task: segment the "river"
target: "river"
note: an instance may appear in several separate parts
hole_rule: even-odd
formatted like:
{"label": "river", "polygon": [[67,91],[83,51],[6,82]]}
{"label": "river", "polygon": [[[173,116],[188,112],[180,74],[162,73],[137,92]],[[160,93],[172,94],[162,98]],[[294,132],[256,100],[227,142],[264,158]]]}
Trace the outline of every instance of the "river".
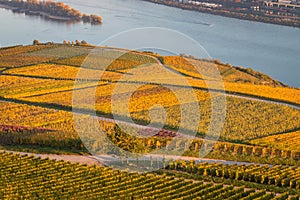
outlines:
{"label": "river", "polygon": [[295,87],[300,87],[299,75],[300,69],[300,61],[299,57],[300,49],[300,29],[291,27],[261,23],[217,16],[191,11],[159,5],[139,0],[61,0],[73,7],[80,10],[84,13],[101,15],[103,18],[103,25],[97,26],[82,23],[70,24],[45,20],[37,16],[26,16],[23,14],[13,14],[11,11],[0,9],[1,26],[0,39],[0,46],[6,46],[20,44],[31,44],[33,40],[61,42],[64,40],[85,40],[93,44],[98,44],[102,41],[113,35],[133,28],[150,27],[161,27],[173,29],[183,33],[194,39],[198,42],[207,50],[211,57],[236,66],[249,67],[267,74],[280,81]]}

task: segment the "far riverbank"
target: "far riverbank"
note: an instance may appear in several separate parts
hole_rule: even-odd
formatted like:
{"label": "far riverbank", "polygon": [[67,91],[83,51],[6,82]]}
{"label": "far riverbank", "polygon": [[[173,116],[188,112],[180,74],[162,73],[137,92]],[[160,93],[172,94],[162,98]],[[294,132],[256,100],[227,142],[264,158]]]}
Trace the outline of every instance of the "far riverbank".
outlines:
{"label": "far riverbank", "polygon": [[251,14],[239,12],[232,12],[224,9],[220,9],[201,7],[196,5],[178,2],[179,1],[165,0],[143,0],[146,1],[154,3],[168,6],[180,8],[186,10],[191,10],[210,14],[217,15],[245,20],[261,22],[266,23],[282,25],[286,26],[290,26],[300,28],[300,21],[298,20],[290,20],[282,18],[276,18],[272,16]]}

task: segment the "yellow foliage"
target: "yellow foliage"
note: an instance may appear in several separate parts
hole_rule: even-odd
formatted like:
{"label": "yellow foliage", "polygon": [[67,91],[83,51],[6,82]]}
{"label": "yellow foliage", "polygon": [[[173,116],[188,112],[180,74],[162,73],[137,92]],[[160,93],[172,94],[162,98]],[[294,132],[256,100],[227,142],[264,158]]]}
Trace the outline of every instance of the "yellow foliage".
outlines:
{"label": "yellow foliage", "polygon": [[[65,65],[51,64],[39,64],[41,65],[37,65],[26,67],[13,69],[5,71],[5,73],[13,75],[33,76],[42,77],[47,77],[59,79],[59,78],[64,79],[74,79],[94,80],[96,81],[102,79],[116,80],[120,78],[122,74],[114,72],[100,70],[75,67]],[[79,72],[80,70],[80,74],[78,74]]]}
{"label": "yellow foliage", "polygon": [[0,48],[0,57],[5,56],[7,56],[19,54],[23,53],[30,52],[46,48],[51,48],[51,46],[43,45],[39,45],[35,46],[29,45],[31,46],[19,46],[7,48]]}
{"label": "yellow foliage", "polygon": [[271,147],[285,150],[289,150],[296,151],[300,152],[300,143],[299,145],[300,137],[300,131],[297,131],[289,133],[284,133],[272,136],[260,138],[259,139],[251,140],[250,143],[256,145]]}

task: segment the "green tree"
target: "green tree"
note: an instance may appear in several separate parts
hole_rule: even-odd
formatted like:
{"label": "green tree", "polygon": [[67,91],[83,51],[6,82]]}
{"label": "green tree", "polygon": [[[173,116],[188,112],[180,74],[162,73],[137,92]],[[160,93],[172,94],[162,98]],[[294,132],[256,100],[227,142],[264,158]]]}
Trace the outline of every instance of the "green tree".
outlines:
{"label": "green tree", "polygon": [[33,45],[39,45],[40,44],[39,40],[34,39],[36,40],[33,41]]}
{"label": "green tree", "polygon": [[88,44],[84,39],[83,41],[82,39],[81,44],[85,45]]}

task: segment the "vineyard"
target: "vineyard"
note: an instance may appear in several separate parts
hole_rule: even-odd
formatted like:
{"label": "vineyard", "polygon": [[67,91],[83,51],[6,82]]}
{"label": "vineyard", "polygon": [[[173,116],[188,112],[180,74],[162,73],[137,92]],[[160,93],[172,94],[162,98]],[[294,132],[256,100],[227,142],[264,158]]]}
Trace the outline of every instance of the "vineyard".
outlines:
{"label": "vineyard", "polygon": [[230,165],[232,166],[213,163],[209,164],[207,163],[195,164],[195,162],[175,161],[169,165],[168,169],[173,170],[177,170],[205,176],[219,177],[227,179],[233,179],[246,181],[259,183],[264,184],[274,185],[282,187],[288,187],[298,189],[300,188],[300,169],[297,167],[290,167],[277,165],[277,166],[270,167],[266,165]]}
{"label": "vineyard", "polygon": [[[58,60],[53,62],[53,63],[66,65],[80,67],[84,66],[93,69],[105,69],[109,71],[125,71],[134,67],[146,64],[151,64],[156,63],[156,60],[151,57],[146,56],[139,53],[129,52],[119,52],[114,50],[102,51],[101,49],[97,49],[89,54],[90,55],[85,54],[77,56],[74,56],[63,59]],[[100,51],[101,52],[97,52],[97,50]]]}
{"label": "vineyard", "polygon": [[[153,57],[153,55],[149,56],[147,54],[143,55],[140,53],[117,53],[113,50],[102,52],[100,56],[92,54],[87,54],[93,52],[92,47],[74,47],[66,45],[56,45],[19,46],[8,48],[2,48],[0,51],[1,58],[0,67],[10,68],[15,67],[25,67],[25,73],[16,73],[20,75],[34,75],[39,76],[38,72],[34,72],[32,68],[26,70],[26,66],[28,66],[44,63],[50,64],[50,68],[54,66],[49,63],[60,64],[72,71],[69,76],[67,72],[63,77],[66,78],[74,78],[75,69],[69,67],[73,66],[79,67],[84,64],[90,68],[94,68],[99,70],[103,69],[100,64],[102,63],[107,70],[125,72],[137,66],[141,66],[145,64],[152,64],[157,62]],[[187,59],[172,57],[163,57],[164,62],[170,67],[183,74],[189,75],[186,78],[192,86],[203,88],[207,88],[205,81],[193,77],[199,76],[192,65],[204,65],[208,70],[216,65],[220,71],[222,77],[225,81],[225,89],[233,93],[241,93],[249,95],[259,96],[264,98],[277,99],[294,103],[299,104],[299,89],[283,87],[279,83],[265,75],[247,69],[237,68],[233,68],[228,65],[212,63],[211,61],[204,61],[192,59]],[[5,71],[1,73],[5,73],[14,74],[13,71]],[[115,80],[114,78],[106,77],[105,79]],[[152,75],[157,76],[160,72]],[[50,73],[47,77],[52,77]],[[37,65],[38,70],[41,66]],[[47,65],[43,67],[47,68]],[[143,77],[149,79],[148,77]]]}
{"label": "vineyard", "polygon": [[[93,109],[84,99],[93,97],[96,89],[96,112],[111,116],[112,108],[110,103],[114,98],[114,104],[118,105],[118,114],[126,114],[127,108],[123,101],[130,98],[129,111],[134,121],[147,124],[150,120],[148,110],[158,103],[165,108],[167,116],[165,125],[171,129],[177,129],[180,121],[180,107],[189,108],[194,102],[185,88],[180,88],[176,81],[177,77],[159,66],[150,64],[156,62],[154,58],[134,52],[130,53],[119,53],[112,50],[101,52],[100,56],[92,54],[87,57],[87,53],[92,51],[91,47],[74,47],[61,45],[46,45],[42,46],[15,47],[2,50],[4,56],[12,56],[27,55],[52,59],[51,63],[46,63],[5,70],[0,77],[1,88],[0,95],[6,98],[16,98],[32,104],[38,103],[39,105],[54,106],[63,110],[72,106],[72,92],[74,81],[81,65],[85,64],[81,70],[81,77],[86,80],[90,77],[95,77],[98,73],[102,74],[103,82],[87,81],[77,81],[76,88],[80,89],[81,97],[78,101],[83,103],[78,106],[87,109]],[[225,125],[220,138],[225,141],[253,143],[252,141],[260,138],[290,132],[299,128],[299,111],[295,109],[284,106],[231,97],[227,97],[227,109]],[[201,120],[199,122],[198,133],[200,137],[204,136],[208,131],[211,114],[210,97],[209,93],[200,89],[193,88],[199,103]],[[258,95],[262,97],[266,93],[273,95],[277,94],[281,97],[293,98],[288,95],[300,96],[289,88],[281,87],[273,87],[261,85],[245,84],[245,90],[250,91],[247,87],[258,87],[255,92],[259,92],[263,88],[269,88]],[[174,69],[179,69],[194,73],[192,66],[188,65],[184,59],[164,57],[164,62],[174,65]],[[119,58],[111,64],[111,70],[105,71],[98,64],[99,59],[105,63],[105,59],[110,59],[114,57]],[[171,84],[173,92],[169,90],[170,86],[165,87],[159,87],[155,84],[147,84],[143,86],[143,82],[154,82]],[[187,79],[196,86],[205,86],[204,80]],[[173,93],[174,91],[184,97],[179,103]],[[228,71],[228,66],[219,64],[220,71]],[[5,110],[7,116],[17,112],[13,110]],[[225,82],[225,86],[231,86],[238,83]],[[159,123],[159,116],[154,116],[154,123]],[[243,84],[237,84],[238,90],[243,90]],[[7,120],[17,125],[23,125],[10,119]],[[262,76],[252,73],[252,78]],[[159,109],[151,115],[162,113]],[[287,95],[283,95],[279,90],[286,91]],[[246,74],[250,76],[247,72],[241,77],[247,78]],[[270,93],[269,89],[278,90]],[[240,68],[239,73],[245,73]],[[119,79],[118,83],[112,82]],[[269,145],[262,144],[265,148]],[[149,74],[150,66],[152,70]],[[143,76],[147,72],[147,77]],[[44,124],[39,122],[35,124]]]}
{"label": "vineyard", "polygon": [[[275,134],[296,129],[299,127],[299,111],[291,108],[266,103],[229,97],[227,100],[227,109],[226,118],[222,134],[221,135],[221,139],[228,141],[245,141]],[[201,114],[198,131],[199,135],[204,135],[207,133],[210,121],[211,111],[210,100],[200,102],[200,109],[199,113]],[[178,105],[177,105],[166,108],[168,114],[170,114],[167,119],[167,125],[170,127],[175,127],[180,121],[180,110]],[[150,120],[148,116],[143,112],[135,113],[131,116],[138,119],[142,119],[146,121]],[[190,120],[193,120],[192,115],[191,116]]]}
{"label": "vineyard", "polygon": [[117,80],[123,75],[120,73],[114,72],[101,70],[97,69],[89,69],[83,68],[81,69],[77,67],[63,65],[53,64],[42,64],[38,65],[30,66],[28,67],[18,68],[6,71],[4,74],[10,75],[21,76],[26,77],[26,76],[42,78],[54,79],[59,80],[59,79],[64,80],[75,80],[79,71],[80,70],[83,75],[79,79],[92,80],[90,81],[96,80],[96,81],[100,79],[100,78],[96,76],[97,74],[101,75],[101,79],[108,80]]}
{"label": "vineyard", "polygon": [[[300,101],[300,91],[299,89],[282,87],[273,87],[266,85],[245,84],[245,83],[224,82],[225,90],[233,94],[242,94],[247,95],[251,97],[259,97],[265,99],[279,100],[279,101],[292,103],[298,105],[299,105]],[[205,85],[205,81],[196,79],[192,79],[189,81],[191,85],[197,88],[205,89],[207,86]]]}
{"label": "vineyard", "polygon": [[18,46],[9,47],[5,48],[1,48],[0,54],[1,58],[3,56],[8,56],[24,53],[28,53],[33,51],[40,50],[44,48],[48,48],[52,46],[43,45],[35,46],[26,46],[20,45]]}
{"label": "vineyard", "polygon": [[[21,98],[24,96],[29,96],[36,95],[41,93],[45,93],[58,92],[62,90],[69,90],[73,89],[74,85],[73,81],[68,80],[54,81],[56,80],[47,79],[31,78],[27,77],[11,76],[3,75],[1,76],[0,77],[0,83],[1,87],[0,90],[0,94],[2,97],[9,98]],[[84,84],[87,85],[89,84]]]}
{"label": "vineyard", "polygon": [[288,102],[291,102],[300,105],[300,90],[296,88],[292,88],[284,87],[282,83],[272,79],[266,75],[256,72],[250,69],[246,69],[238,67],[232,67],[229,65],[225,65],[218,62],[213,62],[210,60],[200,60],[188,58],[180,58],[172,56],[167,56],[162,58],[164,62],[168,67],[181,73],[187,76],[189,80],[191,85],[201,88],[207,88],[205,81],[196,69],[197,66],[206,69],[199,72],[203,72],[206,80],[210,80],[216,76],[216,71],[211,69],[217,68],[224,81],[225,90],[232,93],[237,93],[244,94],[252,96],[256,96],[268,99],[275,99]]}
{"label": "vineyard", "polygon": [[[275,134],[289,132],[299,127],[300,121],[298,110],[284,106],[249,100],[245,100],[231,97],[227,97],[227,108],[226,119],[221,139],[228,141],[245,141]],[[181,99],[180,105],[172,91],[149,85],[150,89],[144,89],[141,87],[130,96],[130,88],[125,83],[121,88],[124,90],[114,90],[117,84],[106,84],[104,83],[96,88],[96,110],[100,113],[111,115],[111,102],[113,97],[114,105],[118,105],[118,114],[126,113],[127,108],[123,101],[130,98],[129,110],[133,118],[138,121],[143,121],[147,124],[150,120],[147,111],[155,104],[159,104],[166,108],[167,116],[167,120],[166,125],[171,128],[176,128],[180,120],[180,107],[184,105],[187,109],[192,103],[187,91],[183,89],[177,89],[177,93],[186,98]],[[65,81],[41,80],[46,83],[44,89],[39,82],[34,86],[30,84],[27,92],[27,87],[24,82],[24,87],[17,87],[13,88],[12,86],[5,88],[6,97],[18,97],[24,100],[32,102],[51,104],[59,106],[72,106],[72,81]],[[199,135],[205,135],[209,127],[211,112],[209,93],[201,91],[195,91],[200,107],[199,111],[201,118],[198,130]],[[85,95],[80,97],[93,99],[94,83],[82,84],[81,93]],[[79,106],[83,108],[88,108],[88,102],[79,99],[77,100],[84,103]],[[23,81],[28,78],[16,78]],[[19,89],[21,93],[16,94]],[[190,119],[193,120],[192,114]],[[6,94],[9,92],[14,94]]]}
{"label": "vineyard", "polygon": [[[261,73],[211,60],[200,60],[178,56],[163,56],[147,52],[127,51],[105,47],[77,46],[57,44],[42,44],[30,46],[17,46],[0,49],[0,149],[8,150],[25,149],[40,153],[61,152],[86,155],[92,152],[114,153],[114,155],[126,156],[125,151],[134,153],[159,154],[166,150],[170,156],[179,155],[194,157],[198,157],[201,150],[213,149],[206,157],[215,160],[221,160],[256,163],[260,164],[241,164],[229,165],[212,162],[204,163],[172,159],[171,164],[161,171],[174,175],[160,175],[156,173],[140,174],[114,170],[106,167],[87,166],[60,161],[45,160],[37,158],[8,153],[0,152],[0,175],[2,179],[0,186],[0,199],[49,199],[76,199],[80,198],[101,199],[249,199],[299,199],[300,179],[299,163],[300,159],[299,138],[300,116],[298,106],[300,102],[300,89],[291,88]],[[218,142],[214,142],[211,131],[219,125],[211,123],[213,110],[216,116],[215,122],[222,122],[222,115],[226,115]],[[106,137],[88,138],[94,129],[93,123],[105,131]],[[226,108],[219,105],[223,83],[226,91]],[[221,85],[211,66],[217,67],[223,80]],[[199,75],[194,65],[207,69],[207,73]],[[119,122],[111,118],[118,116],[127,128],[123,130]],[[278,102],[289,102],[290,104],[271,103],[265,99],[271,99]],[[113,143],[115,148],[111,149],[106,143],[107,139]],[[213,86],[213,91],[208,91],[208,80]],[[135,165],[131,160],[126,167],[130,168]],[[131,119],[141,127],[126,121]],[[89,118],[93,120],[92,124],[87,123]],[[73,117],[72,108],[77,110]],[[183,110],[189,114],[182,116]],[[191,179],[181,178],[190,175]],[[255,184],[262,188],[255,189]],[[218,104],[214,109],[213,102]],[[82,129],[78,130],[78,123]]]}
{"label": "vineyard", "polygon": [[250,143],[256,145],[264,146],[268,146],[274,148],[279,148],[285,150],[289,150],[300,151],[300,148],[298,142],[300,139],[300,133],[299,131],[295,131],[290,133],[274,135],[275,136],[264,137],[259,139],[251,140]]}
{"label": "vineyard", "polygon": [[55,60],[78,56],[83,55],[85,55],[91,52],[93,48],[89,47],[77,47],[65,45],[52,45],[52,48],[40,49],[42,50],[36,51],[32,51],[26,54],[25,55],[37,57],[44,57],[51,58]]}
{"label": "vineyard", "polygon": [[72,164],[70,162],[56,161],[25,156],[16,155],[2,152],[0,155],[1,172],[0,195],[3,199],[16,199],[20,198],[35,199],[87,199],[178,199],[249,199],[257,198],[262,199],[297,199],[296,196],[285,194],[277,194],[251,188],[237,187],[218,184],[211,182],[196,181],[180,178],[151,174],[141,174],[115,171],[110,168]]}
{"label": "vineyard", "polygon": [[[2,103],[1,108],[2,108],[0,124],[17,124],[16,129],[0,131],[2,139],[1,142],[2,145],[11,145],[15,144],[22,145],[33,145],[39,147],[51,147],[64,149],[66,148],[72,151],[85,151],[74,126],[72,114],[64,111],[60,111],[32,106],[9,103]],[[143,135],[154,135],[150,132],[156,133],[155,137],[144,138],[136,137],[130,137],[120,130],[115,128],[116,124],[109,121],[100,120],[100,125],[106,132],[111,141],[117,143],[124,140],[122,147],[130,151],[145,152],[149,152],[160,149],[162,147],[167,147],[170,153],[183,151],[187,144],[191,144],[186,155],[198,156],[197,152],[203,144],[203,139],[195,139],[191,141],[185,138],[179,139],[172,145],[169,143],[173,133],[169,131],[162,131],[157,134],[155,130],[147,129],[143,130],[138,134]],[[272,159],[275,164],[286,163],[297,165],[299,161],[300,155],[297,149],[286,150],[276,147],[275,148],[246,145],[222,142],[220,141],[215,145],[214,150],[208,157],[215,158],[214,154],[217,154],[230,157],[227,159],[237,159],[246,162],[245,158],[238,158],[239,155],[249,157],[254,161],[267,158]],[[101,140],[93,142],[96,149],[101,144]],[[18,128],[19,126],[30,127],[36,127],[34,130]],[[46,129],[42,132],[40,128]],[[18,115],[12,114],[18,112]],[[89,129],[93,127],[85,127]],[[11,114],[7,115],[8,111]],[[278,161],[274,162],[275,158]]]}
{"label": "vineyard", "polygon": [[[224,81],[243,83],[248,83],[262,85],[279,86],[284,85],[277,81],[272,79],[268,76],[258,72],[256,72],[250,69],[246,69],[238,67],[233,67],[229,64],[223,64],[218,61],[214,60],[199,60],[192,58],[187,57],[169,56],[163,56],[162,59],[164,64],[173,69],[181,73],[191,77],[198,78],[202,79],[204,75],[206,79],[210,78],[214,75],[212,69],[217,67]],[[196,68],[200,66],[208,70],[211,69],[211,71],[206,71],[206,74],[199,75],[199,70]]]}

